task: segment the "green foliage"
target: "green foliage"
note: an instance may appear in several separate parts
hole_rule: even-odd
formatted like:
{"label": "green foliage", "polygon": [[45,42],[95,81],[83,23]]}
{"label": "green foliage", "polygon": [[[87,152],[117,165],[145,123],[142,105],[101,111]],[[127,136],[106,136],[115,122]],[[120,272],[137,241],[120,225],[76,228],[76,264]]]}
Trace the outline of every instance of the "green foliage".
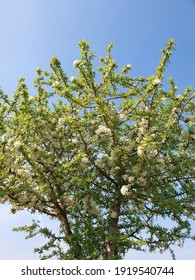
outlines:
{"label": "green foliage", "polygon": [[[23,209],[44,214],[59,222],[59,231],[57,235],[47,228],[43,228],[34,220],[32,225],[17,228],[28,233],[28,239],[40,234],[49,241],[40,248],[35,249],[42,259],[55,257],[59,259],[121,259],[129,249],[156,251],[164,252],[169,249],[174,259],[172,247],[175,243],[181,246],[186,238],[195,238],[191,235],[190,220],[195,218],[195,191],[194,187],[195,171],[194,167],[195,157],[195,90],[187,86],[181,94],[177,88],[172,78],[168,79],[169,87],[168,91],[163,88],[163,80],[165,69],[175,44],[173,39],[169,39],[164,50],[155,74],[150,77],[141,77],[133,78],[128,74],[132,67],[129,63],[118,72],[116,63],[111,54],[113,43],[108,45],[105,57],[100,59],[101,65],[96,72],[93,66],[94,54],[85,40],[80,41],[81,57],[73,63],[77,71],[77,76],[68,78],[63,70],[59,59],[55,56],[51,61],[51,72],[38,69],[35,81],[36,95],[31,96],[23,78],[19,80],[18,87],[12,100],[0,90],[1,135],[0,146],[0,203],[9,202],[12,206],[13,213]],[[97,83],[96,77],[101,75],[100,82]],[[63,249],[66,243],[68,250]]]}

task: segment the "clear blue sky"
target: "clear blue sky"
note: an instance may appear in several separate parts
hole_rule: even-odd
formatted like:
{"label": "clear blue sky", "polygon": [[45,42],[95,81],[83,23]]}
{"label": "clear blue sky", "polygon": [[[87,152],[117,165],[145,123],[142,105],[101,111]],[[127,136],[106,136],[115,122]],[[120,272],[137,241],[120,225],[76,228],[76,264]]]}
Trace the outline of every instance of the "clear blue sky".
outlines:
{"label": "clear blue sky", "polygon": [[[115,46],[113,54],[119,66],[129,63],[133,65],[132,76],[143,75],[148,76],[154,73],[160,57],[160,50],[165,46],[167,38],[175,38],[177,46],[167,70],[167,76],[173,76],[178,87],[181,91],[185,86],[190,85],[195,87],[195,0],[95,0],[0,0],[0,84],[4,91],[11,96],[16,88],[18,77],[25,77],[32,94],[34,93],[33,82],[36,67],[47,69],[52,56],[58,56],[61,60],[64,70],[70,75],[74,74],[72,62],[79,57],[78,43],[79,39],[86,39],[90,44],[97,57],[105,55],[105,48],[109,42],[114,42]],[[33,248],[42,243],[41,239],[24,240],[24,233],[12,233],[11,228],[31,222],[31,216],[25,212],[14,215],[9,214],[9,207],[0,205],[0,259],[35,259],[39,257],[33,254]],[[176,255],[178,259],[195,259],[195,244],[188,240],[183,249],[176,247]],[[169,254],[162,255],[156,254],[143,254],[133,251],[127,254],[126,259],[170,259]],[[42,223],[47,223],[44,217]]]}

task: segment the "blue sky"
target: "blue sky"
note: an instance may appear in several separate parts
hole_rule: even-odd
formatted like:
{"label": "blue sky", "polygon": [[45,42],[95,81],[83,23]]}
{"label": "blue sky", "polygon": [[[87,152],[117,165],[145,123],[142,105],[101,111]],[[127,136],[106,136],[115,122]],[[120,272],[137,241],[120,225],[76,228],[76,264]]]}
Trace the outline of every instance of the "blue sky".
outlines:
{"label": "blue sky", "polygon": [[[115,44],[113,55],[120,67],[128,63],[133,65],[132,76],[148,76],[153,74],[160,58],[160,50],[165,46],[167,38],[173,37],[176,41],[176,50],[171,57],[171,63],[168,67],[166,77],[173,76],[177,86],[182,91],[184,87],[189,85],[195,88],[195,16],[195,0],[95,0],[4,0],[0,0],[0,84],[4,91],[11,96],[16,88],[19,77],[25,77],[32,94],[34,93],[33,82],[36,67],[48,69],[51,56],[58,56],[61,60],[64,69],[70,76],[75,73],[72,64],[79,56],[78,41],[86,38],[97,57],[105,55],[105,47],[111,42]],[[31,222],[31,216],[26,212],[13,215],[9,214],[9,207],[0,205],[0,259],[35,259],[39,257],[33,254],[33,248],[40,245],[43,240],[39,239],[24,240],[24,233],[12,233],[11,228]],[[176,259],[195,259],[195,244],[188,240],[183,248],[176,247]],[[170,259],[169,254],[162,255],[156,254],[143,254],[133,251],[127,254],[126,259]],[[43,222],[48,223],[47,219],[43,218]]]}

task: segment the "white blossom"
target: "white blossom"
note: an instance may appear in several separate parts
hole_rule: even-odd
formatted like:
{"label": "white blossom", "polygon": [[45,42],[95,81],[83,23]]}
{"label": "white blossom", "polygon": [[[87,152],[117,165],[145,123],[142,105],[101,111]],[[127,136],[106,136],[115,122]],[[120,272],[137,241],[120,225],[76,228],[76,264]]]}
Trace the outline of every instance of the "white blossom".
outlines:
{"label": "white blossom", "polygon": [[183,247],[183,246],[180,242],[176,241],[175,244],[176,246]]}
{"label": "white blossom", "polygon": [[72,76],[70,78],[70,82],[72,82],[72,83],[76,81],[76,77]]}
{"label": "white blossom", "polygon": [[145,127],[140,127],[139,130],[142,134],[145,130]]}
{"label": "white blossom", "polygon": [[151,126],[151,131],[155,132],[158,131],[158,127],[157,126],[153,126],[152,128]]}
{"label": "white blossom", "polygon": [[164,102],[168,99],[166,97],[162,97],[161,100],[163,102]]}
{"label": "white blossom", "polygon": [[56,88],[57,87],[58,87],[60,83],[57,81],[55,81],[52,85],[52,87]]}
{"label": "white blossom", "polygon": [[120,168],[121,167],[117,166],[116,165],[115,170],[120,170]]}
{"label": "white blossom", "polygon": [[133,182],[135,178],[132,176],[131,175],[128,179],[128,180],[131,184]]}
{"label": "white blossom", "polygon": [[117,213],[114,211],[112,211],[110,215],[111,218],[117,218]]}
{"label": "white blossom", "polygon": [[73,65],[74,67],[78,67],[80,63],[80,60],[74,60]]}
{"label": "white blossom", "polygon": [[2,141],[7,141],[9,136],[7,133],[6,133],[2,135]]}
{"label": "white blossom", "polygon": [[89,162],[89,159],[87,157],[83,157],[81,160],[81,162],[85,164]]}
{"label": "white blossom", "polygon": [[125,114],[121,113],[120,112],[119,117],[120,121],[126,121],[127,120],[127,116]]}
{"label": "white blossom", "polygon": [[156,137],[156,136],[154,133],[149,136],[152,138]]}
{"label": "white blossom", "polygon": [[120,191],[122,192],[120,193],[124,196],[128,194],[128,187],[129,189],[128,185],[123,185]]}
{"label": "white blossom", "polygon": [[147,127],[148,127],[149,121],[147,119],[143,118],[142,118],[141,122],[139,124],[140,128],[139,126],[139,131],[142,132],[144,132]]}
{"label": "white blossom", "polygon": [[157,85],[161,84],[161,80],[159,79],[154,79],[153,81],[153,85]]}
{"label": "white blossom", "polygon": [[138,156],[142,157],[144,155],[144,151],[143,147],[139,146],[138,145],[137,152]]}
{"label": "white blossom", "polygon": [[108,128],[102,125],[99,125],[98,130],[97,128],[96,133],[97,135],[101,134],[110,135],[111,134],[111,130]]}
{"label": "white blossom", "polygon": [[124,136],[120,136],[119,140],[122,142],[124,142],[126,139],[126,137]]}
{"label": "white blossom", "polygon": [[8,140],[8,144],[12,144],[12,143],[14,140],[14,138],[9,138]]}
{"label": "white blossom", "polygon": [[158,155],[158,150],[156,149],[152,150],[151,148],[150,153],[151,154],[149,155],[154,156]]}
{"label": "white blossom", "polygon": [[123,174],[125,175],[122,175],[122,177],[124,180],[128,180],[128,178],[129,178],[127,174]]}
{"label": "white blossom", "polygon": [[28,100],[30,101],[34,100],[35,96],[29,96]]}
{"label": "white blossom", "polygon": [[78,142],[78,140],[76,139],[72,139],[72,143],[75,144],[79,143]]}
{"label": "white blossom", "polygon": [[21,80],[20,85],[25,86],[26,85],[24,81],[22,81]]}
{"label": "white blossom", "polygon": [[132,172],[134,173],[138,173],[139,169],[140,168],[136,165],[132,167]]}
{"label": "white blossom", "polygon": [[32,146],[33,149],[37,149],[38,147],[39,146],[35,143],[33,143]]}
{"label": "white blossom", "polygon": [[131,69],[132,67],[132,65],[131,64],[127,64],[126,67],[127,69]]}
{"label": "white blossom", "polygon": [[58,125],[63,125],[65,122],[66,121],[62,118],[59,118],[58,121]]}
{"label": "white blossom", "polygon": [[145,185],[146,183],[146,178],[142,177],[141,176],[138,180],[141,185]]}
{"label": "white blossom", "polygon": [[28,170],[21,169],[17,169],[16,172],[18,176],[21,176],[21,179],[25,180],[29,178],[30,174],[30,171]]}
{"label": "white blossom", "polygon": [[148,126],[149,121],[147,119],[143,118],[142,119],[142,120],[140,124],[143,126]]}
{"label": "white blossom", "polygon": [[21,146],[21,145],[20,141],[17,141],[13,144],[16,149],[20,148]]}
{"label": "white blossom", "polygon": [[181,113],[181,109],[176,107],[175,106],[172,110],[173,113]]}
{"label": "white blossom", "polygon": [[132,151],[135,145],[135,143],[129,139],[126,139],[125,143],[126,149],[126,150],[130,152],[131,151]]}

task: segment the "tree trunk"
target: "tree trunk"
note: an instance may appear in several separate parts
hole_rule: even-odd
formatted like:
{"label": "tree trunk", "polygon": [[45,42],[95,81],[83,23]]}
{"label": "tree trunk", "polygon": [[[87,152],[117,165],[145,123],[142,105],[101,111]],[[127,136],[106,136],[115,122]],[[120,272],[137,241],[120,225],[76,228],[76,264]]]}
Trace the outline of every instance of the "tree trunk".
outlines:
{"label": "tree trunk", "polygon": [[73,236],[69,223],[66,211],[64,209],[64,211],[60,213],[60,219],[64,233],[65,237],[71,237],[69,238],[68,238],[67,242],[70,248],[71,248],[72,254],[73,259],[77,260],[81,259],[82,248],[81,247],[77,240],[75,240],[72,238]]}
{"label": "tree trunk", "polygon": [[108,237],[109,240],[106,247],[107,251],[108,259],[111,259],[118,255],[118,249],[116,244],[116,240],[115,239],[118,232],[118,225],[120,210],[120,201],[118,195],[117,195],[115,199],[114,205],[114,209],[113,210],[115,214],[115,217],[111,217],[110,220],[110,224],[109,228]]}

